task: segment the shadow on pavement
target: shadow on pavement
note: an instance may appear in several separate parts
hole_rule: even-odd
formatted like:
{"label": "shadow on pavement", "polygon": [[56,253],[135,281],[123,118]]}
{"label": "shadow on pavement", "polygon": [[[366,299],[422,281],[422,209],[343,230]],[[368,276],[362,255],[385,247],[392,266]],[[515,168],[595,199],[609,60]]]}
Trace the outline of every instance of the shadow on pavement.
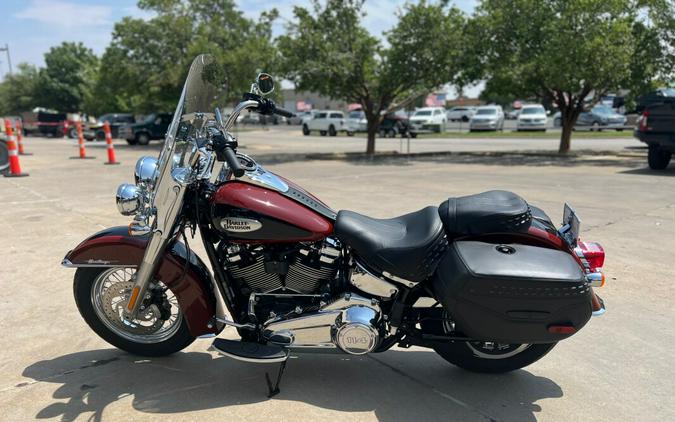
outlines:
{"label": "shadow on pavement", "polygon": [[621,171],[620,173],[622,174],[639,175],[658,176],[675,177],[675,166],[672,165],[664,170],[653,170],[647,167]]}
{"label": "shadow on pavement", "polygon": [[290,359],[281,386],[281,393],[271,401],[266,396],[265,371],[275,374],[278,366],[257,365],[224,358],[214,358],[211,354],[198,352],[179,353],[165,358],[145,358],[129,355],[115,349],[105,349],[75,353],[34,363],[24,370],[23,376],[35,380],[15,386],[19,388],[27,388],[36,383],[60,384],[53,394],[51,401],[34,416],[39,419],[58,417],[63,420],[73,420],[86,414],[90,420],[101,420],[105,407],[119,400],[129,400],[136,411],[155,414],[169,414],[219,408],[228,413],[227,406],[239,406],[270,401],[283,412],[294,413],[293,409],[284,410],[285,401],[294,401],[325,409],[346,412],[374,412],[378,420],[503,420],[534,421],[540,408],[535,402],[542,399],[563,397],[563,391],[554,381],[522,370],[502,375],[488,375],[468,373],[446,363],[430,351],[390,351],[370,357],[304,354]]}

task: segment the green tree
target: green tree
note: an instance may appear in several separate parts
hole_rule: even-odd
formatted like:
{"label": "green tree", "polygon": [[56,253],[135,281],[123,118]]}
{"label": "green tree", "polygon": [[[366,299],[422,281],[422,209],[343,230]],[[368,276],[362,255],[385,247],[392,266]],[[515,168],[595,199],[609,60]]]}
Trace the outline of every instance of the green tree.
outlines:
{"label": "green tree", "polygon": [[557,104],[561,113],[562,130],[559,151],[566,154],[570,149],[572,130],[579,115],[592,95],[591,103],[611,91],[636,85],[636,81],[647,81],[656,73],[654,68],[645,67],[662,58],[663,48],[638,51],[639,40],[652,47],[661,35],[648,31],[640,32],[645,10],[650,14],[652,6],[662,0],[483,0],[476,10],[468,30],[469,80],[486,79],[492,95],[509,95],[515,98],[548,98]]}
{"label": "green tree", "polygon": [[20,63],[15,73],[8,75],[4,81],[0,85],[0,114],[17,114],[24,111],[28,111],[40,105],[39,88],[40,77],[38,69],[34,66],[26,63]]}
{"label": "green tree", "polygon": [[271,37],[271,24],[277,16],[276,10],[263,13],[257,21],[246,18],[232,0],[143,0],[138,3],[141,9],[154,11],[157,16],[147,21],[127,17],[115,25],[111,43],[102,57],[100,75],[96,87],[99,112],[115,110],[145,113],[153,111],[169,111],[174,108],[191,62],[199,53],[208,53],[214,56],[224,76],[227,95],[222,101],[231,102],[248,89],[258,70],[263,69],[273,71],[273,61],[276,56]]}
{"label": "green tree", "polygon": [[295,20],[288,25],[288,33],[278,38],[282,69],[286,77],[295,83],[297,89],[313,91],[332,98],[360,104],[366,116],[368,131],[367,154],[374,154],[376,133],[384,114],[400,108],[436,87],[450,81],[458,72],[460,48],[465,18],[457,9],[447,7],[445,1],[432,4],[422,1],[418,4],[406,4],[395,27],[386,34],[386,47],[361,25],[363,0],[326,0],[325,5],[313,0],[311,9],[294,7]]}
{"label": "green tree", "polygon": [[58,46],[51,48],[45,55],[45,68],[40,71],[40,80],[39,84],[40,96],[43,106],[56,109],[65,112],[74,112],[83,111],[86,103],[91,98],[98,71],[98,60],[93,51],[80,43],[65,42]]}

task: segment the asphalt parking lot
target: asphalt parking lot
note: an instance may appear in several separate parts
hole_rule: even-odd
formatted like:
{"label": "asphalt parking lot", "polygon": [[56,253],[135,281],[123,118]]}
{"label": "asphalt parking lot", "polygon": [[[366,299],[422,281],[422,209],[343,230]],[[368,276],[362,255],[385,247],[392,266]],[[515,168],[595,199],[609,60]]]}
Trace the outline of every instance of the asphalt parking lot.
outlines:
{"label": "asphalt parking lot", "polygon": [[[337,209],[350,209],[380,217],[389,217],[441,202],[448,197],[495,189],[511,189],[559,220],[565,200],[573,204],[582,219],[582,238],[601,242],[607,251],[607,285],[599,291],[609,309],[603,317],[595,318],[577,335],[559,345],[542,360],[525,369],[501,376],[471,374],[453,367],[425,348],[398,349],[367,357],[300,355],[289,362],[278,397],[267,399],[263,367],[219,357],[207,351],[210,340],[198,340],[184,352],[166,358],[149,359],[132,356],[111,347],[90,331],[77,312],[72,295],[72,270],[59,267],[63,255],[85,237],[105,227],[127,224],[130,220],[116,213],[114,193],[118,183],[133,181],[133,165],[140,154],[156,155],[159,145],[135,148],[116,141],[119,166],[105,166],[105,145],[88,143],[88,153],[96,160],[69,160],[77,151],[71,140],[27,138],[26,149],[35,155],[20,158],[29,178],[0,179],[0,230],[2,242],[0,317],[0,420],[12,421],[39,419],[70,420],[266,420],[589,421],[675,421],[675,366],[670,359],[675,346],[675,295],[673,257],[675,246],[675,164],[663,173],[646,170],[645,152],[632,138],[574,140],[573,148],[599,152],[566,160],[552,156],[471,154],[341,161],[304,161],[300,152],[362,151],[365,139],[305,137],[288,130],[241,133],[242,152],[268,160],[267,168],[295,181]],[[423,139],[415,144],[416,151],[455,151],[556,150],[556,139]],[[398,140],[383,140],[377,147],[389,151],[388,142],[398,146]]]}

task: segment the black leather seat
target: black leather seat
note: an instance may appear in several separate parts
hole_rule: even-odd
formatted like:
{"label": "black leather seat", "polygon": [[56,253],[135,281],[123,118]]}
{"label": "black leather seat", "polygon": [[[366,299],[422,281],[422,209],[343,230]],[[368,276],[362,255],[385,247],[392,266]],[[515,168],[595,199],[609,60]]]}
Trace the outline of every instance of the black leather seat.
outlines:
{"label": "black leather seat", "polygon": [[389,219],[376,219],[350,211],[339,211],[334,227],[336,236],[343,242],[351,247],[372,269],[390,274],[410,281],[421,282],[433,273],[442,253],[447,249],[447,241],[437,207],[429,206],[419,211]]}
{"label": "black leather seat", "polygon": [[529,206],[525,200],[512,192],[496,190],[463,197],[451,198],[441,204],[439,208],[439,214],[448,236],[452,238],[469,235],[477,235],[491,233],[518,232],[527,231],[531,224],[532,214]]}

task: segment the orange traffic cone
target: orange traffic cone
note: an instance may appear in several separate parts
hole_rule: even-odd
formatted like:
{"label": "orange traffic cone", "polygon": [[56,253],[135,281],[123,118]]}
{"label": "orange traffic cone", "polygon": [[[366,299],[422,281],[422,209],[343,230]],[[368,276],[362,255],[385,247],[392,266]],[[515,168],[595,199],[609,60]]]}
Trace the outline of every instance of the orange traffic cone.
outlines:
{"label": "orange traffic cone", "polygon": [[103,126],[104,130],[106,143],[107,145],[108,161],[103,164],[110,165],[115,165],[121,163],[116,161],[115,153],[112,138],[110,125],[108,121],[105,121]]}
{"label": "orange traffic cone", "polygon": [[33,155],[30,153],[25,152],[23,142],[23,129],[22,124],[20,120],[16,120],[15,126],[16,128],[16,137],[18,145],[18,154],[21,155]]}
{"label": "orange traffic cone", "polygon": [[12,127],[10,119],[5,119],[5,125],[7,140],[7,144],[9,159],[9,172],[5,173],[5,177],[21,177],[28,176],[28,173],[22,173],[19,161],[18,152],[16,142],[14,138]]}
{"label": "orange traffic cone", "polygon": [[79,120],[76,123],[76,128],[78,136],[79,156],[69,157],[72,159],[93,159],[96,157],[88,156],[86,155],[85,142],[83,133],[82,124]]}

